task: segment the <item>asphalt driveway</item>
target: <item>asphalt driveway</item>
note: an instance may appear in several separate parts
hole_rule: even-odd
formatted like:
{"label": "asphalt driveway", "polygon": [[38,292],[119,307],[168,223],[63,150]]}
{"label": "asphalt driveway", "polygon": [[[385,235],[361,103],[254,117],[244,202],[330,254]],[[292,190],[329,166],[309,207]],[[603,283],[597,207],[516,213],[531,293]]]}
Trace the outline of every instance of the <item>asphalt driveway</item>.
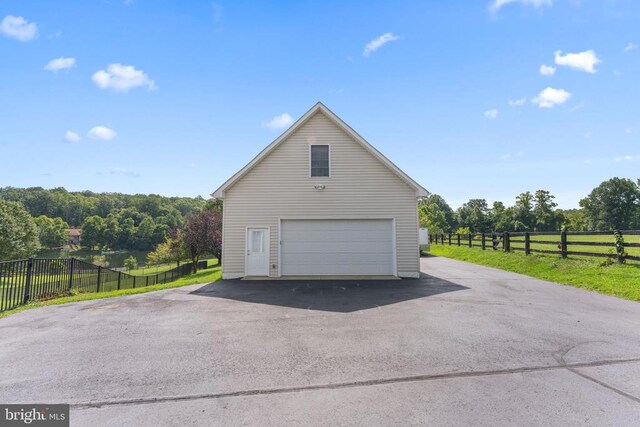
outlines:
{"label": "asphalt driveway", "polygon": [[640,304],[448,259],[431,257],[422,259],[423,279],[385,282],[317,282],[223,281],[119,298],[99,300],[33,309],[0,320],[0,403],[71,403],[71,425],[228,425],[339,424],[396,425],[417,424],[444,425],[640,425]]}

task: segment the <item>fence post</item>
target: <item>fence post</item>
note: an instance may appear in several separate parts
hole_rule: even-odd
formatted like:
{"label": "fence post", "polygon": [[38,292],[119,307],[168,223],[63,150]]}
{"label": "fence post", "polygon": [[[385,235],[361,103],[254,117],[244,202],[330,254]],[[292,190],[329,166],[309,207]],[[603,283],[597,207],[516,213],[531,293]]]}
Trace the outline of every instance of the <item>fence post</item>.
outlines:
{"label": "fence post", "polygon": [[625,262],[625,258],[624,241],[622,233],[620,230],[615,230],[614,233],[615,244],[616,252],[617,262],[621,264]]}
{"label": "fence post", "polygon": [[122,272],[120,271],[118,271],[117,286],[117,290],[120,290],[121,288],[121,280]]}
{"label": "fence post", "polygon": [[145,276],[145,287],[148,286],[149,286],[149,276]]}
{"label": "fence post", "polygon": [[530,236],[529,232],[525,232],[525,255],[529,255],[530,253]]}
{"label": "fence post", "polygon": [[69,277],[68,289],[69,293],[72,289],[73,283],[74,268],[75,258],[71,257],[73,258],[70,258]]}
{"label": "fence post", "polygon": [[457,233],[457,246],[461,246],[461,240],[460,235],[461,234]]}
{"label": "fence post", "polygon": [[134,275],[132,275],[133,279],[133,288],[136,288],[136,276]]}
{"label": "fence post", "polygon": [[563,258],[567,258],[567,235],[566,231],[562,231],[561,234],[561,257]]}
{"label": "fence post", "polygon": [[452,236],[450,232],[448,235],[448,244],[450,247],[452,242],[451,241]]}
{"label": "fence post", "polygon": [[31,287],[32,276],[33,262],[33,258],[28,258],[27,263],[26,281],[25,286],[25,290],[24,301],[25,305],[30,299]]}
{"label": "fence post", "polygon": [[510,252],[510,239],[509,232],[504,232],[503,237],[503,248],[505,252]]}
{"label": "fence post", "polygon": [[484,232],[483,232],[481,236],[482,237],[482,241],[481,245],[483,251],[484,250],[486,249],[486,236]]}
{"label": "fence post", "polygon": [[472,240],[473,236],[470,232],[468,235],[468,245],[470,249],[472,246]]}
{"label": "fence post", "polygon": [[98,293],[100,292],[101,282],[101,273],[102,267],[100,266],[98,266],[97,283],[97,288],[96,292]]}

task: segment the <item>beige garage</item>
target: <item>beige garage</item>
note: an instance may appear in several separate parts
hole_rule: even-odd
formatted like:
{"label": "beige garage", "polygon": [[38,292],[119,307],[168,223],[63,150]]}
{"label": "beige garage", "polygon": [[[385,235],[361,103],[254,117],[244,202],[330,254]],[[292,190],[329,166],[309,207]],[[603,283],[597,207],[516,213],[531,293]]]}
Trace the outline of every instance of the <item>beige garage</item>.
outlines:
{"label": "beige garage", "polygon": [[379,152],[325,106],[319,102],[244,167],[213,193],[214,197],[224,199],[222,260],[223,278],[228,279],[250,276],[282,277],[287,276],[365,276],[394,275],[400,277],[419,277],[419,255],[417,199],[429,193]]}

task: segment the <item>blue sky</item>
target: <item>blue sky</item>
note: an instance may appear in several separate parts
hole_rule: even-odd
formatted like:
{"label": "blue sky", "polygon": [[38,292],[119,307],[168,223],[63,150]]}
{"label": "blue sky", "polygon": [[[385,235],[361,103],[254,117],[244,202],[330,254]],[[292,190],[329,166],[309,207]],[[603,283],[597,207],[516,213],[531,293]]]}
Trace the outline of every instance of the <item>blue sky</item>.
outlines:
{"label": "blue sky", "polygon": [[440,194],[455,207],[474,197],[511,203],[522,190],[550,189],[561,208],[572,208],[598,183],[613,176],[640,178],[640,2],[629,0],[344,1],[296,2],[104,0],[50,1],[3,0],[0,4],[0,186],[35,186],[205,197],[239,169],[317,101],[323,102],[395,163],[430,191]]}

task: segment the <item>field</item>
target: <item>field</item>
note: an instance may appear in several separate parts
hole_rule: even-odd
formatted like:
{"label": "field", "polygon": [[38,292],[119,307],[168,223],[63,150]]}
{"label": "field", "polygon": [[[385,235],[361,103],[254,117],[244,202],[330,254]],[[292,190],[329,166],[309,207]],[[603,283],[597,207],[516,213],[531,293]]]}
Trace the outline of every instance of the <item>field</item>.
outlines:
{"label": "field", "polygon": [[[568,251],[615,254],[614,239],[612,235],[572,235],[567,235]],[[531,249],[550,250],[559,250],[560,239],[560,235],[550,235],[548,236],[531,236]],[[511,240],[511,247],[524,249],[524,237],[513,237]],[[625,243],[640,243],[640,235],[628,235],[624,237]],[[629,247],[624,249],[630,256],[640,256],[640,248]],[[592,242],[609,243],[611,246],[602,246],[580,245],[579,242]],[[547,244],[533,243],[536,241],[552,241],[556,244]]]}
{"label": "field", "polygon": [[[602,235],[575,235],[567,233],[567,248],[569,252],[579,252],[615,255],[614,238],[612,234]],[[533,250],[554,251],[560,254],[560,233],[555,234],[543,235],[531,235],[530,240],[530,248]],[[524,251],[524,236],[512,236],[510,239],[511,248],[515,251]],[[640,235],[623,235],[625,244],[631,244],[640,245]],[[625,252],[630,256],[640,257],[640,247],[625,247]],[[473,246],[481,247],[481,235],[475,235],[472,241]],[[468,235],[461,235],[461,246],[468,246]],[[486,246],[487,250],[491,250],[491,237],[487,233],[486,242]],[[457,236],[454,233],[451,240],[451,246],[457,246]],[[587,243],[598,243],[609,244],[606,246],[598,246],[590,245]],[[444,244],[448,246],[448,236],[444,235]],[[502,249],[502,240],[500,240],[500,249]],[[539,242],[549,242],[547,243],[537,243]],[[586,244],[579,244],[582,242]]]}
{"label": "field", "polygon": [[640,302],[640,263],[613,264],[605,263],[603,258],[589,257],[570,257],[562,260],[558,255],[534,254],[527,256],[522,252],[510,252],[487,250],[483,251],[479,248],[473,248],[431,244],[430,255],[442,256],[514,272],[545,280],[595,291]]}

